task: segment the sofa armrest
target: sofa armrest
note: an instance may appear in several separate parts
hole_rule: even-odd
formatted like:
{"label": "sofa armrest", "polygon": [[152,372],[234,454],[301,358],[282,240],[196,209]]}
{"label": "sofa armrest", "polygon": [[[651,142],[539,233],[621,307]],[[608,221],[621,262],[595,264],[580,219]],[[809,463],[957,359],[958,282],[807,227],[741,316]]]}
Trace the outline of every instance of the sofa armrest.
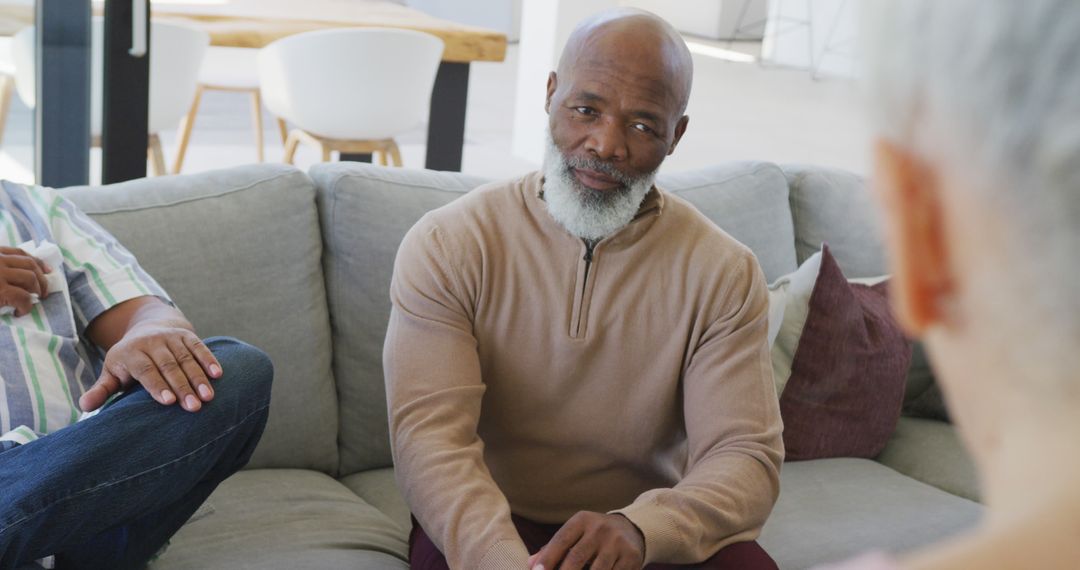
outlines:
{"label": "sofa armrest", "polygon": [[903,474],[953,494],[976,501],[980,501],[980,494],[975,466],[953,425],[937,420],[901,417],[894,435],[877,459],[877,461]]}

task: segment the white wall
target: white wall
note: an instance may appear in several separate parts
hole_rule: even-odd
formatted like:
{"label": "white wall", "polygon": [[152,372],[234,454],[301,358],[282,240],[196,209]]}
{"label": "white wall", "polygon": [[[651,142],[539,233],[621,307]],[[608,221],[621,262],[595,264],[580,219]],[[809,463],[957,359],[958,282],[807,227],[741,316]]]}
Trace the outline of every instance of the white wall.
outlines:
{"label": "white wall", "polygon": [[[678,1],[660,0],[522,0],[522,23],[512,139],[513,154],[534,163],[542,162],[544,151],[544,132],[547,127],[548,117],[544,110],[546,80],[550,71],[554,70],[567,37],[580,20],[600,10],[622,5],[632,5],[657,11],[663,16],[673,19],[666,11],[675,10],[681,17],[694,17],[693,5],[703,11],[698,14],[702,20],[712,19],[728,8],[728,17],[734,18],[742,4],[741,0]],[[775,65],[810,68],[811,38],[818,74],[850,76],[855,68],[855,14],[857,1],[830,0],[771,0],[769,24],[764,27],[763,57]],[[806,20],[812,22],[812,30],[805,24]],[[808,14],[807,6],[813,6],[813,11]],[[747,23],[755,18],[748,14]]]}
{"label": "white wall", "polygon": [[[813,64],[821,75],[853,76],[857,67],[856,21],[858,2],[847,0],[772,0],[769,19],[762,46],[762,58],[777,65],[805,68],[811,68],[810,54],[813,53]],[[808,15],[808,6],[812,8]]]}
{"label": "white wall", "polygon": [[549,73],[557,67],[558,59],[567,39],[579,21],[588,16],[604,9],[619,6],[618,0],[524,0],[522,11],[522,25],[514,118],[513,141],[513,154],[536,163],[541,163],[544,155],[544,135],[548,122],[544,107],[546,96],[546,84]]}
{"label": "white wall", "polygon": [[439,18],[468,25],[490,29],[504,33],[511,43],[519,40],[520,35],[522,0],[408,0],[402,2],[409,6]]}
{"label": "white wall", "polygon": [[753,24],[762,22],[766,16],[767,0],[623,0],[622,4],[636,7],[653,12],[667,20],[681,32],[718,40],[733,39],[737,25],[742,27],[737,39],[760,39],[765,26]]}

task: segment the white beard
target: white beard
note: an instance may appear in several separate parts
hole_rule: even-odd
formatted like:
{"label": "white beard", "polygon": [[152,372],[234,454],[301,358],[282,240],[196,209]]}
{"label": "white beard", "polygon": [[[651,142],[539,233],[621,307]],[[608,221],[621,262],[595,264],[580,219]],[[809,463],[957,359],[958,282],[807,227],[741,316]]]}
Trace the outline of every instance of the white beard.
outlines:
{"label": "white beard", "polygon": [[[657,171],[638,177],[627,177],[603,161],[578,159],[569,160],[559,151],[548,132],[547,145],[543,168],[544,178],[543,188],[545,201],[550,215],[571,234],[585,240],[594,241],[610,236],[632,221],[646,195],[653,186]],[[622,183],[622,188],[605,191],[594,190],[583,185],[573,175],[571,168],[585,168],[595,170],[617,179]]]}

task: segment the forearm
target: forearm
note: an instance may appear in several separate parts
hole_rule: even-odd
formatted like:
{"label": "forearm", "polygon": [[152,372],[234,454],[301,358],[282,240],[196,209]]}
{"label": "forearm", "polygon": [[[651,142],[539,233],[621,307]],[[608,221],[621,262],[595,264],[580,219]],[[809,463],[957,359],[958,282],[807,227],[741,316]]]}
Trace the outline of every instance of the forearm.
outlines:
{"label": "forearm", "polygon": [[392,446],[397,479],[409,507],[453,568],[524,568],[528,555],[513,525],[507,500],[490,475],[483,458],[483,444],[476,430],[484,390],[472,340],[467,333],[413,316],[395,307],[392,313],[384,355]]}
{"label": "forearm", "polygon": [[421,221],[404,239],[397,258],[391,288],[392,307],[383,354],[395,472],[408,505],[453,569],[477,569],[510,570],[527,568],[528,553],[513,524],[508,501],[491,476],[483,458],[483,443],[477,430],[485,388],[471,316],[475,304],[469,292],[476,289],[458,276],[476,257],[455,258],[450,252],[463,256],[461,246],[444,247],[438,229]]}
{"label": "forearm", "polygon": [[752,258],[746,258],[743,273],[733,272],[739,283],[728,287],[730,304],[707,328],[683,377],[683,408],[689,458],[688,470],[675,487],[646,492],[622,513],[641,528],[646,538],[646,562],[695,563],[705,559],[727,544],[756,538],[779,494],[779,473],[783,457],[782,426],[774,384],[767,336],[768,299],[763,274]]}
{"label": "forearm", "polygon": [[153,326],[158,327],[177,328],[195,332],[193,326],[179,310],[152,296],[144,296],[128,300],[113,307],[98,316],[87,328],[86,335],[91,342],[107,351],[127,334],[139,327]]}
{"label": "forearm", "polygon": [[459,431],[456,426],[450,425],[434,430],[432,425],[445,415],[437,412],[430,417],[426,412],[404,420],[399,419],[394,422],[395,472],[401,489],[413,513],[446,558],[451,568],[502,569],[525,568],[528,554],[512,522],[509,504],[483,464],[482,444],[478,438],[472,444],[463,444],[453,433]]}
{"label": "forearm", "polygon": [[688,564],[699,563],[729,544],[756,539],[779,494],[779,452],[765,448],[725,450],[699,463],[674,488],[653,490],[643,494],[631,505],[617,512],[629,518],[642,532],[646,540],[646,562]]}

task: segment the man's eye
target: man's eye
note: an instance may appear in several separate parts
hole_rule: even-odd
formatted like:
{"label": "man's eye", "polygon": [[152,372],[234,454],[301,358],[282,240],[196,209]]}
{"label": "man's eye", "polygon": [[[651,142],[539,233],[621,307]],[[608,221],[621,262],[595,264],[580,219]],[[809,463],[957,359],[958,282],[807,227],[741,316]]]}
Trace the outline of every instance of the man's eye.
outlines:
{"label": "man's eye", "polygon": [[633,124],[633,128],[641,132],[649,134],[654,131],[648,126],[644,124],[640,123]]}
{"label": "man's eye", "polygon": [[585,106],[578,106],[573,109],[578,113],[584,115],[592,115],[596,112],[592,108]]}

